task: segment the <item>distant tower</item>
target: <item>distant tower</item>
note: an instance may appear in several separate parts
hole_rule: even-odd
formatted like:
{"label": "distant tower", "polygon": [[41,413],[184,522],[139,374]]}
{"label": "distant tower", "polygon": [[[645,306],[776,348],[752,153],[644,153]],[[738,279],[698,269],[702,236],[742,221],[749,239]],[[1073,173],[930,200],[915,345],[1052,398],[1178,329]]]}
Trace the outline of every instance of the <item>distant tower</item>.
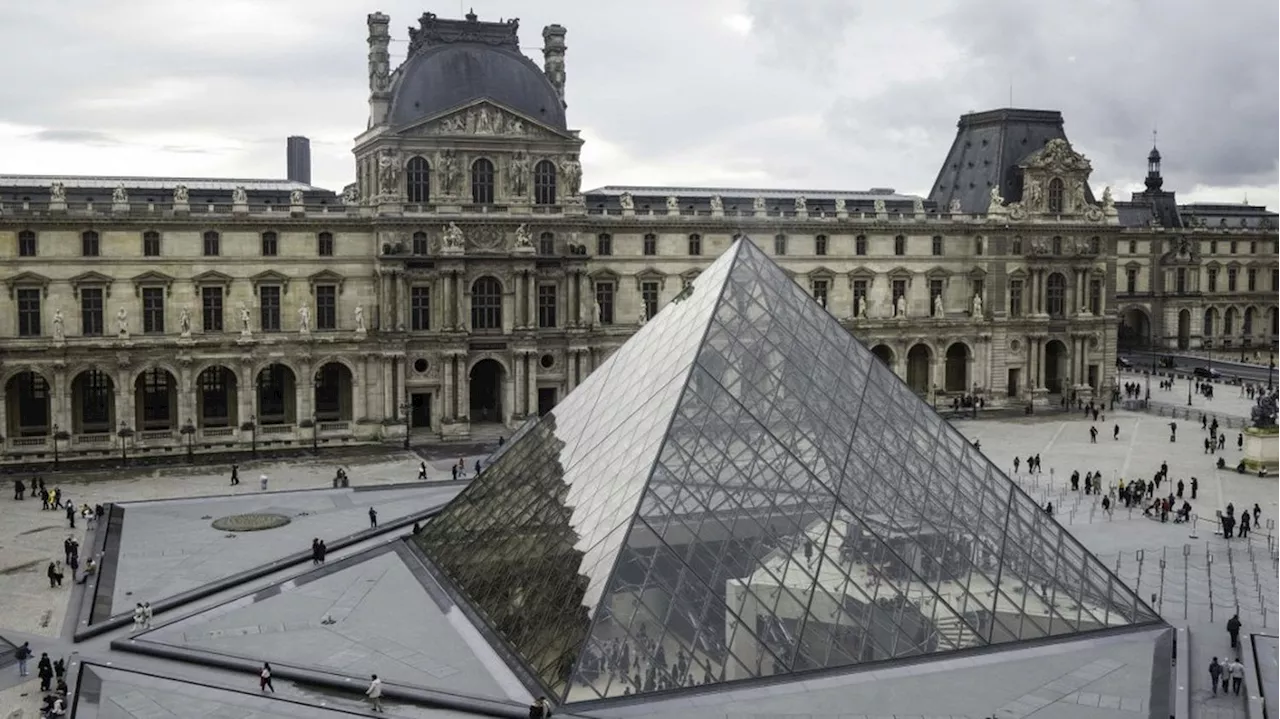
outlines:
{"label": "distant tower", "polygon": [[390,103],[390,59],[389,50],[390,36],[389,29],[390,17],[384,14],[377,12],[367,15],[368,41],[369,52],[368,57],[370,126],[384,123]]}
{"label": "distant tower", "polygon": [[311,184],[311,164],[309,138],[301,136],[290,136],[287,140],[287,179],[306,184]]}
{"label": "distant tower", "polygon": [[556,24],[545,26],[542,33],[544,40],[544,72],[557,92],[563,106],[567,107],[565,100],[565,54],[567,47],[565,42],[566,30],[563,26]]}
{"label": "distant tower", "polygon": [[1153,147],[1148,157],[1148,172],[1145,181],[1145,185],[1149,191],[1156,192],[1161,190],[1163,183],[1161,172],[1161,154],[1153,143]]}

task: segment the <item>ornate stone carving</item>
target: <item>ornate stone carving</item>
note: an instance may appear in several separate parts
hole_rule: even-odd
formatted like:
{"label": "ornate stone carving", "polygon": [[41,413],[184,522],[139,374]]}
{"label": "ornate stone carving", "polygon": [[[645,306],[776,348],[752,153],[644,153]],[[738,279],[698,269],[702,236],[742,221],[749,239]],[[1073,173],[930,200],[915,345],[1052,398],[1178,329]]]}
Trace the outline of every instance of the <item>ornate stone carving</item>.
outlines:
{"label": "ornate stone carving", "polygon": [[579,196],[582,176],[582,167],[575,154],[562,161],[560,167],[563,176],[565,192],[568,197],[574,198]]}
{"label": "ornate stone carving", "polygon": [[344,188],[342,195],[342,201],[344,205],[351,206],[358,205],[360,202],[360,195],[357,183],[351,183]]}
{"label": "ornate stone carving", "polygon": [[807,199],[803,196],[797,196],[794,201],[794,210],[798,213],[807,213]]}
{"label": "ornate stone carving", "polygon": [[520,137],[548,137],[552,135],[539,128],[531,127],[520,117],[486,105],[480,105],[445,117],[425,127],[422,132],[426,134],[459,136],[466,135]]}
{"label": "ornate stone carving", "polygon": [[509,191],[515,197],[523,197],[527,194],[528,179],[530,171],[529,159],[524,152],[518,151],[512,157],[508,170]]}
{"label": "ornate stone carving", "polygon": [[709,201],[712,212],[717,213],[723,213],[723,201],[720,195],[716,194],[711,196]]}
{"label": "ornate stone carving", "polygon": [[192,325],[189,308],[183,307],[181,310],[179,318],[179,323],[180,335],[183,337],[190,337],[192,330]]}
{"label": "ornate stone carving", "polygon": [[127,339],[129,336],[128,312],[126,308],[120,307],[116,314],[118,336],[123,339]]}
{"label": "ornate stone carving", "polygon": [[303,191],[299,189],[291,190],[290,197],[290,204],[294,206],[302,206],[304,203],[304,195]]}
{"label": "ornate stone carving", "polygon": [[299,333],[306,334],[310,333],[311,327],[311,312],[309,306],[303,305],[298,308],[299,324]]}
{"label": "ornate stone carving", "polygon": [[668,196],[666,199],[666,208],[669,213],[679,213],[679,202],[677,198],[673,196]]}
{"label": "ornate stone carving", "polygon": [[837,198],[835,201],[835,208],[837,213],[842,213],[846,212],[846,202],[845,198]]}
{"label": "ornate stone carving", "polygon": [[451,222],[443,228],[442,245],[445,250],[460,250],[464,249],[465,239],[463,232],[455,223]]}
{"label": "ornate stone carving", "polygon": [[65,185],[61,182],[52,182],[50,189],[50,196],[51,202],[66,202],[66,194]]}
{"label": "ornate stone carving", "polygon": [[1044,197],[1043,194],[1043,186],[1039,179],[1030,178],[1025,181],[1024,204],[1029,205],[1033,209],[1039,209],[1042,205]]}
{"label": "ornate stone carving", "polygon": [[977,293],[975,293],[972,299],[971,306],[971,313],[972,317],[977,318],[983,317],[983,303],[981,295]]}
{"label": "ornate stone carving", "polygon": [[949,203],[948,210],[950,214],[962,214],[962,208],[960,200],[957,198],[952,198]]}
{"label": "ornate stone carving", "polygon": [[248,337],[252,335],[251,324],[251,317],[250,312],[247,306],[241,303],[239,310],[241,329],[240,333],[242,337]]}
{"label": "ornate stone carving", "polygon": [[392,149],[385,149],[380,152],[378,161],[379,175],[379,191],[381,195],[388,197],[396,197],[400,195],[401,158],[400,153]]}
{"label": "ornate stone carving", "polygon": [[993,186],[989,192],[989,203],[987,211],[988,214],[1001,214],[1005,211],[1004,199],[1001,195],[998,188]]}
{"label": "ornate stone carving", "polygon": [[365,322],[365,318],[363,305],[356,305],[354,312],[355,325],[356,325],[355,331],[358,333],[365,333],[367,329]]}
{"label": "ornate stone carving", "polygon": [[458,160],[455,151],[450,149],[442,152],[439,157],[437,164],[440,170],[440,185],[443,195],[450,196],[456,195],[461,174]]}
{"label": "ornate stone carving", "polygon": [[244,186],[236,186],[232,192],[232,202],[236,205],[246,205],[248,202],[247,191]]}
{"label": "ornate stone carving", "polygon": [[1086,193],[1084,180],[1080,180],[1075,183],[1073,187],[1072,194],[1073,205],[1075,210],[1082,213],[1086,211],[1087,207]]}
{"label": "ornate stone carving", "polygon": [[1091,163],[1082,155],[1074,151],[1065,139],[1058,138],[1050,140],[1043,148],[1029,156],[1023,167],[1047,170],[1060,173],[1082,172],[1087,173],[1091,171]]}
{"label": "ornate stone carving", "polygon": [[112,196],[112,200],[113,204],[127,204],[129,201],[127,189],[123,183],[119,183],[113,191]]}
{"label": "ornate stone carving", "polygon": [[943,298],[941,294],[939,294],[934,297],[933,306],[934,316],[940,318],[945,317],[945,307]]}
{"label": "ornate stone carving", "polygon": [[894,316],[900,318],[905,318],[907,313],[907,304],[905,299],[905,295],[900,295],[896,300],[894,306]]}
{"label": "ornate stone carving", "polygon": [[913,206],[913,213],[917,215],[921,215],[925,213],[925,210],[922,197],[917,197],[913,199],[912,208]]}
{"label": "ornate stone carving", "polygon": [[189,201],[189,194],[188,189],[185,185],[179,184],[175,186],[173,193],[173,202],[176,204],[187,204]]}
{"label": "ornate stone carving", "polygon": [[766,211],[766,200],[762,197],[756,197],[753,201],[753,210],[756,212],[762,212]]}
{"label": "ornate stone carving", "polygon": [[620,205],[623,210],[631,211],[634,210],[634,199],[630,192],[623,192],[619,197],[619,201]]}
{"label": "ornate stone carving", "polygon": [[54,313],[53,320],[53,341],[58,342],[65,341],[65,320],[61,308],[57,308]]}
{"label": "ornate stone carving", "polygon": [[876,215],[886,214],[887,210],[885,201],[880,198],[876,198],[873,203],[873,208]]}
{"label": "ornate stone carving", "polygon": [[532,234],[527,225],[522,223],[515,231],[515,246],[518,248],[528,248],[533,246]]}
{"label": "ornate stone carving", "polygon": [[1115,203],[1111,188],[1109,185],[1104,187],[1102,195],[1102,209],[1108,214],[1115,212]]}

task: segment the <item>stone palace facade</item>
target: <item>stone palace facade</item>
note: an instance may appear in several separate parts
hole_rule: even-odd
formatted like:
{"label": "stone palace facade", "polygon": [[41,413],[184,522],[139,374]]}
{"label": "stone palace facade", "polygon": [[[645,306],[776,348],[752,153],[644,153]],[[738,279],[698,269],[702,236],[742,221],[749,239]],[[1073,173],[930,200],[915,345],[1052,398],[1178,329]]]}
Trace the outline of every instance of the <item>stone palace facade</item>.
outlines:
{"label": "stone palace facade", "polygon": [[410,32],[407,59],[391,69],[389,18],[368,16],[370,123],[354,144],[356,180],[339,194],[314,187],[291,139],[290,180],[0,176],[0,443],[5,461],[67,455],[173,453],[247,447],[460,438],[502,432],[554,406],[638,327],[681,293],[707,264],[742,234],[782,261],[796,280],[921,394],[942,405],[967,394],[991,404],[1056,401],[1058,395],[1089,397],[1114,385],[1117,342],[1176,347],[1269,347],[1276,339],[1276,215],[1248,205],[1178,206],[1160,186],[1158,152],[1150,168],[1147,190],[1124,202],[1092,193],[1089,162],[1068,141],[1058,112],[1008,109],[966,115],[927,198],[881,189],[848,192],[610,186],[583,191],[579,136],[565,120],[565,28],[545,27],[542,68],[519,52],[516,21],[444,20],[427,13]]}

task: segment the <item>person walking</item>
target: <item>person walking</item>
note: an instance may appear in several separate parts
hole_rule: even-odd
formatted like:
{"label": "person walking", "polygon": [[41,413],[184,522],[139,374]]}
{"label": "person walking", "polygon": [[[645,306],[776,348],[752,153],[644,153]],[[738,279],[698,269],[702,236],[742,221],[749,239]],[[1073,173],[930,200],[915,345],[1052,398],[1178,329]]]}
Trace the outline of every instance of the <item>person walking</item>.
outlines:
{"label": "person walking", "polygon": [[1120,430],[1118,423],[1113,425],[1113,440],[1118,441]]}
{"label": "person walking", "polygon": [[47,576],[50,582],[50,588],[56,588],[61,586],[62,575],[56,562],[50,562],[47,568]]}
{"label": "person walking", "polygon": [[65,660],[61,657],[53,662],[53,669],[57,680],[62,681],[65,674]]}
{"label": "person walking", "polygon": [[28,642],[24,642],[15,652],[15,658],[18,664],[19,676],[24,677],[29,676],[28,664],[29,660],[32,655],[32,651]]}
{"label": "person walking", "polygon": [[1197,498],[1198,488],[1198,479],[1193,476],[1190,480],[1191,495],[1191,499],[1194,500]]}
{"label": "person walking", "polygon": [[427,480],[427,467],[424,460],[420,464],[418,474],[418,480],[423,481]]}
{"label": "person walking", "polygon": [[1244,666],[1238,657],[1230,662],[1226,667],[1226,671],[1230,676],[1232,691],[1233,695],[1239,695],[1243,684],[1245,673]]}
{"label": "person walking", "polygon": [[1237,614],[1233,614],[1226,624],[1226,628],[1230,638],[1230,645],[1232,649],[1239,649],[1238,643],[1239,634],[1241,627],[1241,622]]}
{"label": "person walking", "polygon": [[313,565],[317,565],[321,562],[320,547],[320,541],[318,538],[314,538],[311,547],[312,561]]}
{"label": "person walking", "polygon": [[70,529],[75,529],[76,527],[75,521],[77,512],[73,504],[67,503],[65,506],[65,515],[68,521]]}
{"label": "person walking", "polygon": [[14,480],[15,501],[20,501],[24,499],[24,494],[26,490],[26,486],[22,480],[19,478]]}
{"label": "person walking", "polygon": [[1212,659],[1208,669],[1211,679],[1211,684],[1214,696],[1218,693],[1218,687],[1224,671],[1224,666],[1220,663],[1215,655]]}
{"label": "person walking", "polygon": [[240,481],[238,471],[238,465],[233,464],[231,468],[230,479],[230,486],[236,486],[240,484]]}
{"label": "person walking", "polygon": [[265,473],[260,476],[260,483],[261,491],[266,492],[268,489],[268,477]]}
{"label": "person walking", "polygon": [[320,540],[318,545],[319,553],[319,560],[321,564],[324,564],[326,560],[327,550],[327,546],[324,540]]}
{"label": "person walking", "polygon": [[269,663],[264,662],[264,663],[260,671],[260,691],[264,692],[269,690],[273,693],[275,693],[274,687],[272,681],[272,673]]}
{"label": "person walking", "polygon": [[153,616],[153,610],[149,602],[143,602],[142,608],[143,614],[143,628],[147,629],[151,628]]}
{"label": "person walking", "polygon": [[552,715],[551,707],[548,700],[545,696],[539,696],[529,708],[529,719],[549,719]]}
{"label": "person walking", "polygon": [[1096,443],[1098,432],[1097,428],[1095,426],[1091,426],[1089,430],[1090,440],[1091,443]]}
{"label": "person walking", "polygon": [[366,691],[366,695],[372,704],[372,711],[379,713],[384,713],[381,701],[383,690],[383,684],[381,679],[376,674],[372,674],[370,684]]}
{"label": "person walking", "polygon": [[47,653],[42,653],[41,657],[38,661],[37,666],[37,674],[40,680],[40,691],[45,692],[49,691],[52,685],[54,674],[52,663]]}
{"label": "person walking", "polygon": [[144,615],[142,603],[138,602],[135,606],[133,613],[133,617],[134,629],[135,631],[141,628],[143,623]]}
{"label": "person walking", "polygon": [[370,524],[370,528],[377,528],[377,513],[375,508],[370,507],[368,513]]}

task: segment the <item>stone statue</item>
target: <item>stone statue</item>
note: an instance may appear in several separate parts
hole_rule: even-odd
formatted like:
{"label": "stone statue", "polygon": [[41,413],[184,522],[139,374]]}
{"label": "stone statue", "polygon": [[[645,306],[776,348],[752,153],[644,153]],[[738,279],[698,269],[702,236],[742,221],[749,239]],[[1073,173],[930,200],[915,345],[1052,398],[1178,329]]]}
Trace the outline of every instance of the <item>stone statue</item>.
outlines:
{"label": "stone statue", "polygon": [[438,164],[440,168],[441,176],[441,189],[446,196],[457,194],[460,172],[459,163],[454,150],[445,150],[441,155]]}
{"label": "stone statue", "polygon": [[115,204],[128,204],[128,193],[126,188],[122,182],[113,190],[112,197],[112,202]]}
{"label": "stone statue", "polygon": [[873,201],[874,212],[878,215],[885,214],[887,210],[886,209],[886,205],[883,199],[878,198]]}
{"label": "stone statue", "polygon": [[304,203],[304,195],[303,191],[299,189],[296,189],[290,192],[290,204],[294,206],[302,206]]}
{"label": "stone statue", "polygon": [[709,198],[709,204],[710,208],[713,213],[723,213],[724,209],[722,196],[715,194]]}
{"label": "stone statue", "polygon": [[917,197],[913,199],[913,213],[917,215],[921,215],[925,213],[924,205],[922,198]]}
{"label": "stone statue", "polygon": [[183,337],[190,337],[192,330],[192,325],[189,308],[183,307],[180,313],[179,319],[180,335]]}
{"label": "stone statue", "polygon": [[515,230],[515,241],[516,247],[523,248],[533,247],[533,241],[531,232],[526,224],[522,224]]}
{"label": "stone statue", "polygon": [[189,193],[187,187],[181,184],[175,186],[173,193],[173,202],[176,204],[187,204],[189,200]]}
{"label": "stone statue", "polygon": [[367,331],[365,320],[363,305],[357,305],[354,310],[354,315],[357,333],[363,333]]}
{"label": "stone statue", "polygon": [[344,188],[342,195],[342,200],[344,205],[352,206],[359,204],[360,200],[358,185],[357,183],[351,183]]}
{"label": "stone statue", "polygon": [[1262,395],[1257,400],[1251,412],[1252,426],[1261,429],[1273,429],[1277,427],[1277,401],[1272,395]]}
{"label": "stone statue", "polygon": [[526,128],[522,120],[516,117],[508,117],[503,133],[509,135],[522,136],[526,134]]}
{"label": "stone statue", "polygon": [[907,304],[905,299],[905,295],[900,295],[896,300],[894,305],[895,317],[906,318]]}
{"label": "stone statue", "polygon": [[837,213],[841,213],[846,212],[846,200],[843,198],[837,198],[835,201],[835,208]]}
{"label": "stone statue", "polygon": [[1109,213],[1115,210],[1115,204],[1110,185],[1103,189],[1102,199],[1103,210]]}
{"label": "stone statue", "polygon": [[1039,180],[1032,179],[1027,181],[1026,186],[1027,203],[1034,209],[1040,207],[1043,199],[1043,188]]}
{"label": "stone statue", "polygon": [[66,194],[65,185],[61,182],[55,182],[51,184],[50,191],[50,196],[51,202],[66,202]]}
{"label": "stone statue", "polygon": [[679,202],[677,198],[673,196],[668,196],[666,199],[666,207],[669,213],[679,213]]}
{"label": "stone statue", "polygon": [[594,305],[594,317],[596,325],[603,325],[603,312],[602,305],[597,301]]}
{"label": "stone statue", "polygon": [[509,188],[512,195],[516,197],[523,197],[527,191],[527,180],[530,169],[529,161],[524,152],[516,152],[513,156],[509,168]]}
{"label": "stone statue", "polygon": [[962,214],[962,208],[960,200],[957,198],[952,198],[949,203],[948,210],[950,214]]}
{"label": "stone statue", "polygon": [[438,132],[444,134],[465,134],[467,129],[467,117],[460,113],[444,119],[440,123],[437,127]]}
{"label": "stone statue", "polygon": [[380,154],[378,162],[379,170],[379,190],[382,195],[396,197],[401,193],[399,184],[401,164],[399,153],[391,149],[384,149]]}
{"label": "stone statue", "polygon": [[116,314],[118,333],[120,337],[127,338],[129,334],[128,312],[124,307],[120,307]]}
{"label": "stone statue", "polygon": [[993,186],[990,190],[989,195],[990,199],[987,214],[997,214],[1004,211],[1004,199],[1001,195],[998,188]]}
{"label": "stone statue", "polygon": [[619,197],[619,201],[620,205],[623,210],[632,211],[634,210],[634,200],[632,194],[624,191]]}
{"label": "stone statue", "polygon": [[971,314],[974,318],[983,316],[983,303],[981,295],[979,293],[975,293],[972,300],[971,307]]}
{"label": "stone statue", "polygon": [[238,205],[244,205],[248,203],[247,192],[245,186],[236,186],[232,192],[232,203]]}
{"label": "stone statue", "polygon": [[497,123],[501,122],[501,116],[495,117],[487,107],[481,107],[477,110],[473,110],[474,118],[474,133],[484,135],[490,135],[495,133]]}
{"label": "stone statue", "polygon": [[868,300],[865,296],[858,298],[858,310],[857,314],[860,319],[867,319],[867,310]]}
{"label": "stone statue", "polygon": [[798,213],[802,212],[807,213],[807,202],[805,196],[797,196],[794,201],[794,210]]}
{"label": "stone statue", "polygon": [[250,312],[247,306],[241,303],[239,311],[241,326],[241,336],[251,336],[251,319]]}
{"label": "stone statue", "polygon": [[762,197],[756,197],[753,201],[753,210],[757,212],[764,212],[766,209],[766,200]]}
{"label": "stone statue", "polygon": [[1073,188],[1073,192],[1072,197],[1074,208],[1077,212],[1083,212],[1086,208],[1085,182],[1079,181]]}
{"label": "stone statue", "polygon": [[934,317],[943,317],[945,314],[945,309],[943,299],[941,294],[937,294],[934,299],[933,304]]}
{"label": "stone statue", "polygon": [[464,248],[464,232],[453,222],[451,222],[443,228],[443,247],[446,249],[455,249],[460,250]]}
{"label": "stone statue", "polygon": [[638,325],[644,326],[649,318],[647,304],[643,300],[640,304],[640,309],[638,317]]}
{"label": "stone statue", "polygon": [[580,195],[580,191],[582,175],[582,170],[581,165],[576,156],[571,156],[561,162],[561,170],[564,176],[565,184],[565,189],[567,197],[576,197]]}
{"label": "stone statue", "polygon": [[304,305],[299,307],[298,311],[299,319],[299,332],[304,334],[310,332],[311,326],[311,314],[309,306]]}
{"label": "stone statue", "polygon": [[53,317],[53,338],[55,342],[61,342],[65,340],[65,322],[62,310],[59,308],[55,310]]}

